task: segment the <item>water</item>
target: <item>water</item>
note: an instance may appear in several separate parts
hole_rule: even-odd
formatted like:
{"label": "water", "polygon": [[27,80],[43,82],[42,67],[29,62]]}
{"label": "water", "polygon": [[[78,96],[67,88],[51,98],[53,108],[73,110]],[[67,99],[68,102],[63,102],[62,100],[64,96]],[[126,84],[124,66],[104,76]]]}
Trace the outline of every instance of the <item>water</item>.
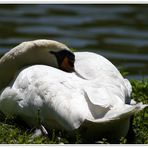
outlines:
{"label": "water", "polygon": [[109,59],[116,66],[123,71],[129,72],[127,77],[131,79],[137,79],[148,78],[148,5],[55,5],[51,4],[37,5],[4,5],[0,4],[0,56],[18,44],[23,41],[39,39],[51,39],[59,41],[67,44],[70,48],[74,48],[78,51],[92,51],[102,55]]}

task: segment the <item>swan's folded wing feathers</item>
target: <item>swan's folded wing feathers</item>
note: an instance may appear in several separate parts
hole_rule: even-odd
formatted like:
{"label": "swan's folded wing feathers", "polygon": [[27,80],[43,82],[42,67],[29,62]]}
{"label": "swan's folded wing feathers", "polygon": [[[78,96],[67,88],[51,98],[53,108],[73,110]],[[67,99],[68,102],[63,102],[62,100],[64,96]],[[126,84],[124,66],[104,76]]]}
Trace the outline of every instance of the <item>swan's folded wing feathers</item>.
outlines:
{"label": "swan's folded wing feathers", "polygon": [[109,111],[111,106],[109,101],[107,99],[108,96],[102,95],[97,92],[101,92],[104,90],[97,88],[99,89],[88,87],[87,86],[87,90],[85,87],[84,92],[84,96],[88,106],[89,110],[91,113],[94,119],[101,118]]}
{"label": "swan's folded wing feathers", "polygon": [[101,106],[105,108],[111,107],[111,103],[109,99],[110,97],[108,94],[106,89],[102,87],[98,88],[86,87],[88,88],[84,88],[84,90],[88,97],[91,103],[95,105]]}
{"label": "swan's folded wing feathers", "polygon": [[75,52],[76,58],[75,65],[75,69],[78,74],[82,77],[84,77],[84,78],[89,80],[93,79],[98,78],[101,76],[111,75],[109,76],[113,77],[117,77],[122,78],[122,77],[118,70],[117,69],[112,63],[102,56],[94,53],[88,52]]}
{"label": "swan's folded wing feathers", "polygon": [[118,120],[125,118],[129,118],[130,116],[136,112],[136,107],[129,107],[127,110],[127,108],[123,110],[119,111],[119,109],[117,110],[110,110],[108,113],[108,115],[105,115],[103,118],[94,120],[88,120],[85,122],[90,122],[101,123],[105,123],[113,121]]}
{"label": "swan's folded wing feathers", "polygon": [[143,109],[148,107],[148,104],[136,103],[138,104],[132,105],[126,105],[126,104],[117,109],[113,109],[107,112],[103,118],[91,120],[86,119],[86,122],[91,122],[102,123],[106,123],[112,121],[118,120],[126,118],[130,118],[129,117],[137,112],[138,112]]}

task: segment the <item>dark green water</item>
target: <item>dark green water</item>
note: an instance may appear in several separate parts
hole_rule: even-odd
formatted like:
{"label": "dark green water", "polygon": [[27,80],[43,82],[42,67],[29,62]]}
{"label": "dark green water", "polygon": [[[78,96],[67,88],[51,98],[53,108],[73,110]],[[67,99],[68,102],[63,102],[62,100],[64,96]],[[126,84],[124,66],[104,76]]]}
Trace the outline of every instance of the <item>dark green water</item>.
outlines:
{"label": "dark green water", "polygon": [[60,41],[66,44],[70,47],[75,49],[78,51],[92,51],[102,55],[109,59],[111,62],[119,68],[123,68],[124,70],[129,72],[128,78],[137,79],[141,79],[143,76],[148,78],[148,5],[55,5],[51,4],[39,5],[4,5],[0,4],[0,54],[3,54],[18,44],[23,41],[29,40],[40,39],[51,39],[55,40]]}

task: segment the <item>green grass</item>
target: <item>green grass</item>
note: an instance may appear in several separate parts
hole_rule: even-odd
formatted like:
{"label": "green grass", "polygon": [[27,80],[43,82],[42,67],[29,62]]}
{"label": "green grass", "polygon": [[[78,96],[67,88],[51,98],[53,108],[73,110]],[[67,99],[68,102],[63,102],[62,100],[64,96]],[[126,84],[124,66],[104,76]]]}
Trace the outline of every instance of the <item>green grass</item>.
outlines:
{"label": "green grass", "polygon": [[[17,119],[11,118],[9,119],[5,118],[1,113],[0,116],[0,143],[3,144],[51,144],[66,143],[64,144],[71,143],[75,143],[77,144],[82,143],[86,143],[85,139],[81,139],[81,135],[78,131],[74,136],[69,136],[69,134],[64,132],[65,131],[57,131],[53,129],[54,130],[49,131],[49,135],[48,137],[44,136],[38,137],[33,139],[32,137],[34,129],[30,129],[26,126],[21,124],[24,122],[19,121],[19,123]],[[118,142],[118,143],[125,144],[129,143],[142,144],[148,144],[148,110],[146,107],[146,109],[140,112],[141,113],[136,113],[131,119],[131,123],[129,132],[127,136],[128,137],[122,137]],[[132,98],[138,102],[148,103],[148,79],[144,79],[146,80],[131,80],[131,83],[133,87]],[[96,141],[90,141],[92,142],[87,141],[87,143],[96,143],[103,144],[112,143],[108,141],[110,140],[103,137],[101,138],[103,139],[99,139]]]}

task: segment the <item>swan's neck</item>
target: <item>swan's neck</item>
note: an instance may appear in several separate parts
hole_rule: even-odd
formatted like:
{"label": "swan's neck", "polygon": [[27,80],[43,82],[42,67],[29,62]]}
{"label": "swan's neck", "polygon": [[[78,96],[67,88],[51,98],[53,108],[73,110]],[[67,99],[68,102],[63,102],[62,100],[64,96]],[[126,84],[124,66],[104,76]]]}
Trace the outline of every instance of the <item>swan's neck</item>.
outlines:
{"label": "swan's neck", "polygon": [[2,90],[5,86],[9,85],[8,84],[13,78],[16,72],[19,68],[20,66],[17,67],[16,65],[17,61],[15,58],[9,58],[11,59],[5,57],[4,59],[3,56],[0,60],[0,90]]}
{"label": "swan's neck", "polygon": [[[31,50],[20,53],[19,54],[17,50],[12,50],[4,55],[0,60],[0,91],[8,85],[9,85],[12,80],[14,80],[15,77],[21,69],[27,66],[38,64],[50,65],[54,67],[57,65],[55,60],[51,55],[51,57],[45,53],[40,50],[35,51],[37,52],[31,51]],[[34,54],[35,52],[35,56]]]}
{"label": "swan's neck", "polygon": [[14,79],[16,75],[23,67],[31,65],[37,63],[35,59],[34,61],[33,58],[27,54],[25,55],[24,53],[18,54],[13,54],[16,53],[11,51],[7,53],[0,59],[0,91],[8,85],[9,85],[12,80],[14,80]]}

